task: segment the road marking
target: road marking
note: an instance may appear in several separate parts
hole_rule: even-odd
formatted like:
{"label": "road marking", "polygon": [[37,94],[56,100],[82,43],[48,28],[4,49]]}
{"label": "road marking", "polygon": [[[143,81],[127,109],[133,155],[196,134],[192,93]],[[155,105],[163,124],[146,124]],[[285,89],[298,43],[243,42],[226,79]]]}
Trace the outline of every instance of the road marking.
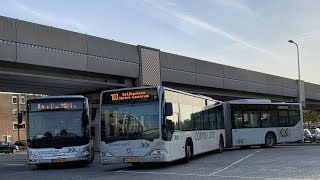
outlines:
{"label": "road marking", "polygon": [[[294,178],[279,178],[275,177],[277,178],[267,177],[257,177],[241,176],[235,176],[219,175],[213,175],[210,177],[216,177],[227,178],[231,178],[246,179],[258,179],[273,180],[301,180],[301,178],[298,179]],[[308,178],[309,179],[304,179],[303,177],[303,180],[312,180]]]}
{"label": "road marking", "polygon": [[149,174],[164,175],[170,175],[185,176],[197,176],[204,177],[208,177],[207,175],[203,175],[191,174],[173,173],[167,173],[163,172],[165,173],[159,172],[153,172],[137,171],[129,171],[123,170],[119,170],[115,172],[120,173],[127,173],[142,174]]}
{"label": "road marking", "polygon": [[223,171],[226,170],[234,165],[239,163],[244,160],[261,151],[264,149],[261,149],[257,151],[253,153],[252,153],[245,157],[229,165],[222,169],[212,173],[207,176],[211,176]]}
{"label": "road marking", "polygon": [[2,164],[5,166],[26,166],[26,164]]}
{"label": "road marking", "polygon": [[[281,178],[263,177],[259,177],[241,176],[236,176],[218,175],[204,175],[192,174],[174,173],[156,172],[137,171],[128,170],[119,170],[114,172],[119,173],[126,173],[141,174],[145,174],[162,175],[169,175],[184,176],[188,176],[205,177],[212,177],[229,178],[247,179],[256,179],[273,180],[301,180],[301,178],[297,179],[293,178]],[[306,180],[310,180],[308,179],[303,179]]]}

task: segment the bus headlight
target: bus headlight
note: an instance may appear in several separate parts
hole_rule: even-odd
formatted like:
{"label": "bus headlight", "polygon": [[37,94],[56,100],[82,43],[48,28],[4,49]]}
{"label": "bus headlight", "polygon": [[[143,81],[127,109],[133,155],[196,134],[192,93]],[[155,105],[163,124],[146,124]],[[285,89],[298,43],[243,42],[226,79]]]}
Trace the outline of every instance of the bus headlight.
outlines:
{"label": "bus headlight", "polygon": [[157,150],[153,150],[150,154],[151,155],[163,155],[167,154],[167,151],[164,149],[155,149]]}
{"label": "bus headlight", "polygon": [[85,158],[83,157],[87,157],[91,154],[90,153],[87,149],[85,152],[84,150],[81,154],[81,157]]}
{"label": "bus headlight", "polygon": [[35,158],[37,156],[33,154],[29,154],[28,156],[28,160],[29,158],[30,160]]}
{"label": "bus headlight", "polygon": [[106,152],[101,152],[101,157],[111,157],[112,155],[110,153]]}

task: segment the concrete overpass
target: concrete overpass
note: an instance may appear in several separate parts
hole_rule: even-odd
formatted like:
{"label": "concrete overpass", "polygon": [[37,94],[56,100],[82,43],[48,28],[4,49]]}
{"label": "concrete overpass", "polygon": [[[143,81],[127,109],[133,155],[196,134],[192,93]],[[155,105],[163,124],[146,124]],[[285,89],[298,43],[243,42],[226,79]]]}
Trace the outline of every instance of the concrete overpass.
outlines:
{"label": "concrete overpass", "polygon": [[[277,101],[296,101],[298,91],[296,80],[286,78],[214,63],[164,52],[160,50],[142,46],[137,46],[114,41],[79,33],[0,16],[0,91],[7,91],[52,94],[95,94],[105,89],[146,85],[163,85],[196,93],[209,95],[218,99],[253,98],[267,98]],[[308,108],[320,109],[320,85],[304,82],[302,86],[302,93]]]}

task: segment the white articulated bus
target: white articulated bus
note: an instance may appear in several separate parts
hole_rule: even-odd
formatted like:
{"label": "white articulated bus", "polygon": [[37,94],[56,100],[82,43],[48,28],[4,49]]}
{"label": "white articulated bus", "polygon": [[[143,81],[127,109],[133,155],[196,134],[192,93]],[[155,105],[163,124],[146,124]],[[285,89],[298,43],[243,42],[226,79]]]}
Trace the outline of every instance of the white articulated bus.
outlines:
{"label": "white articulated bus", "polygon": [[94,157],[92,137],[94,134],[94,128],[89,128],[90,124],[88,112],[88,99],[82,96],[56,96],[52,97],[45,97],[33,99],[27,101],[27,115],[28,119],[27,130],[27,134],[28,148],[27,146],[28,162],[29,165],[34,164],[39,167],[47,164],[67,162],[76,161],[80,162],[91,163]]}
{"label": "white articulated bus", "polygon": [[214,150],[223,151],[225,135],[223,119],[223,104],[220,102],[207,97],[195,95],[161,86],[156,87],[145,87],[133,88],[105,91],[101,93],[100,101],[101,105],[101,144],[100,148],[101,154],[101,160],[104,165],[115,163],[131,163],[134,165],[145,162],[170,162],[183,158],[186,163],[195,155]]}
{"label": "white articulated bus", "polygon": [[250,100],[245,99],[241,100],[237,100],[225,102],[224,107],[226,138],[226,147],[239,146],[243,148],[249,148],[253,145],[259,145],[263,147],[273,147],[276,143],[293,142],[299,141],[303,139],[302,122],[300,111],[300,104],[296,103],[273,103],[269,100],[249,99]]}

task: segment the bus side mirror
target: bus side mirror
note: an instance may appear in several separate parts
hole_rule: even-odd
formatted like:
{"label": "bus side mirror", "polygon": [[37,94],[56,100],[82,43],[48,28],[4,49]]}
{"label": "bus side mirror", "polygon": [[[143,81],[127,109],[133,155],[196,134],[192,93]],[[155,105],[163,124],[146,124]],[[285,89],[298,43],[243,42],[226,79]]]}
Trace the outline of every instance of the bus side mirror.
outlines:
{"label": "bus side mirror", "polygon": [[166,102],[165,105],[165,116],[172,116],[173,114],[173,108],[172,103]]}
{"label": "bus side mirror", "polygon": [[19,112],[18,115],[18,124],[21,124],[23,120],[22,117],[23,116],[21,112]]}
{"label": "bus side mirror", "polygon": [[91,126],[90,129],[91,137],[95,137],[95,126]]}

